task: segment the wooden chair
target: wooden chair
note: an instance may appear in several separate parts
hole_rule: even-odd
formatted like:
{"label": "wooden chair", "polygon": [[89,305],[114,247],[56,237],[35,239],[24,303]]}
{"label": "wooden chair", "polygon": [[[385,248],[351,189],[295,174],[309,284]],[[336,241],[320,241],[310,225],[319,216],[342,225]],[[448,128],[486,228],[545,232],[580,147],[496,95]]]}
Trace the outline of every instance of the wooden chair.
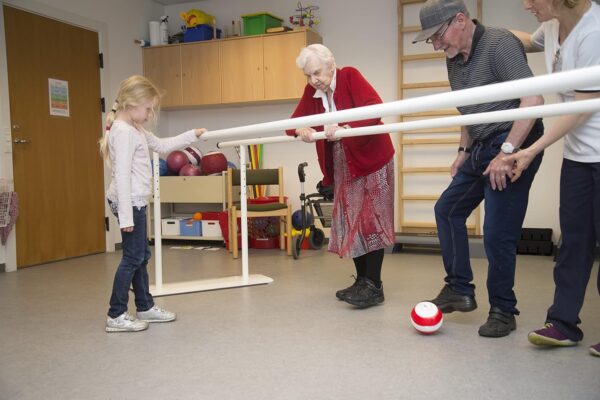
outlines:
{"label": "wooden chair", "polygon": [[[291,212],[291,206],[284,197],[283,174],[283,169],[280,167],[275,169],[246,170],[246,181],[247,187],[254,185],[276,185],[278,188],[278,202],[274,203],[258,204],[247,204],[247,211],[248,218],[259,217],[279,217],[280,225],[280,249],[285,250],[287,245],[287,254],[291,256],[291,231],[292,227]],[[227,174],[227,188],[229,231],[229,248],[232,252],[234,258],[238,258],[237,218],[241,215],[240,203],[233,203],[233,187],[240,187],[240,170],[229,168]]]}

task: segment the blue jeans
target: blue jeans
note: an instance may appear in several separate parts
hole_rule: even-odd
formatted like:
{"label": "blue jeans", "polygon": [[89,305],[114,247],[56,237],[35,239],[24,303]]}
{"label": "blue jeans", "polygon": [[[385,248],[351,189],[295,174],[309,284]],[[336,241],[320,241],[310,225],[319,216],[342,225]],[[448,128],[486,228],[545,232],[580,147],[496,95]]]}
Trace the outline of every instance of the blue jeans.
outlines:
{"label": "blue jeans", "polygon": [[[507,131],[486,141],[474,143],[471,155],[460,168],[450,184],[435,205],[435,214],[439,238],[446,275],[445,281],[455,291],[465,295],[474,296],[475,286],[472,282],[473,274],[470,262],[466,220],[475,208],[484,200],[485,213],[483,229],[485,250],[488,260],[488,271],[487,284],[490,305],[500,308],[503,312],[519,314],[516,305],[517,301],[513,289],[515,272],[517,243],[520,239],[522,226],[528,203],[529,190],[544,154],[538,155],[515,183],[508,182],[507,188],[501,191],[492,189],[488,176],[484,176],[483,172],[500,151],[500,147],[508,135]],[[532,130],[523,147],[535,141],[541,134]]]}
{"label": "blue jeans", "polygon": [[112,293],[110,300],[110,308],[108,312],[108,317],[115,318],[127,311],[128,305],[130,285],[132,286],[134,294],[137,311],[145,311],[154,306],[153,298],[149,291],[149,281],[147,269],[147,263],[151,256],[147,236],[146,211],[146,207],[133,207],[133,212],[134,228],[132,232],[127,232],[121,231],[123,256],[115,274]]}
{"label": "blue jeans", "polygon": [[[583,163],[564,159],[561,171],[560,192],[560,222],[562,237],[562,243],[554,270],[555,292],[553,305],[548,310],[547,321],[551,323],[571,340],[580,341],[583,337],[583,332],[576,326],[580,323],[579,314],[583,304],[586,290],[590,277],[595,257],[595,248],[600,235],[600,163]],[[598,276],[597,286],[600,294],[600,272]]]}

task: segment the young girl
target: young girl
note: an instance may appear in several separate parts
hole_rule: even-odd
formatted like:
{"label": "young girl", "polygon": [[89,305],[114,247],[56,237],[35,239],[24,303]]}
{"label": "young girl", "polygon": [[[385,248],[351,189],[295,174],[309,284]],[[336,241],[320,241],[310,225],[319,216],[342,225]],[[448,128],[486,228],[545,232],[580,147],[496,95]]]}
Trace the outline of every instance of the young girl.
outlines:
{"label": "young girl", "polygon": [[[111,182],[107,192],[107,199],[113,213],[118,219],[121,231],[123,256],[115,275],[106,325],[106,332],[140,331],[147,329],[149,322],[168,322],[176,319],[176,314],[160,308],[155,305],[149,290],[147,263],[151,256],[147,238],[146,208],[151,191],[151,183],[152,175],[149,149],[161,153],[166,153],[189,145],[207,130],[203,129],[190,130],[172,138],[161,139],[142,127],[150,119],[156,122],[160,99],[160,92],[149,80],[141,76],[132,76],[122,82],[112,111],[108,113],[106,133],[100,142],[100,150],[112,169]],[[137,312],[137,319],[127,312],[129,286],[133,287]]]}

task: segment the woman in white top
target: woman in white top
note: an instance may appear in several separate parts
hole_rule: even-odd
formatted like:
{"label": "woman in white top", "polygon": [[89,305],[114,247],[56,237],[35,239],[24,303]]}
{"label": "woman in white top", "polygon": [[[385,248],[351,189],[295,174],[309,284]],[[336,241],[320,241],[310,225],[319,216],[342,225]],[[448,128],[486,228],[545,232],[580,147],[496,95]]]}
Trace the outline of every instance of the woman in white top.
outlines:
{"label": "woman in white top", "polygon": [[[560,220],[562,243],[554,271],[554,278],[556,286],[553,305],[548,310],[545,327],[529,333],[528,338],[532,344],[546,346],[573,346],[583,339],[583,333],[577,326],[580,322],[579,315],[594,261],[596,244],[600,238],[600,111],[592,114],[576,114],[563,116],[556,119],[541,138],[530,147],[509,157],[516,162],[514,180],[518,179],[521,173],[538,153],[564,136],[564,157],[561,171],[560,192]],[[547,69],[549,73],[600,65],[600,6],[588,0],[524,0],[524,8],[533,13],[542,25],[531,35],[515,31],[528,50],[544,50]],[[586,89],[559,93],[563,102],[600,97],[600,87],[590,87]],[[600,356],[600,342],[588,348],[592,355]],[[600,273],[597,285],[600,293]]]}
{"label": "woman in white top", "polygon": [[[100,142],[101,152],[112,168],[111,182],[106,196],[112,211],[118,219],[121,231],[123,256],[115,275],[106,325],[106,332],[138,331],[148,329],[148,322],[168,322],[176,319],[175,313],[157,307],[149,291],[148,275],[146,266],[151,254],[147,240],[146,207],[151,191],[152,172],[149,149],[161,153],[167,153],[178,148],[186,147],[195,141],[206,129],[191,130],[174,137],[161,139],[142,127],[149,119],[156,120],[160,102],[160,94],[157,88],[147,79],[141,76],[132,76],[122,82],[112,111],[108,114],[106,133]],[[129,287],[133,288],[137,313],[136,319],[127,312]]]}

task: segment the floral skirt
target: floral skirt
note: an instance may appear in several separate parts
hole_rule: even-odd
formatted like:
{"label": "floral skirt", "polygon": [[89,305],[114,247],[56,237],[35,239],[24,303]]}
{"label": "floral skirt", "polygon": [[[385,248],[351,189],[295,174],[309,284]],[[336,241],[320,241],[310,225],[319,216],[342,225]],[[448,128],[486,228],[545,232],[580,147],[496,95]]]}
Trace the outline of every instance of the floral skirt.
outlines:
{"label": "floral skirt", "polygon": [[376,250],[391,246],[395,243],[394,220],[394,164],[393,159],[378,170],[366,176],[355,178],[351,177],[343,149],[340,142],[336,142],[333,149],[334,163],[334,204],[332,214],[332,223],[328,250],[346,258],[355,258]]}

